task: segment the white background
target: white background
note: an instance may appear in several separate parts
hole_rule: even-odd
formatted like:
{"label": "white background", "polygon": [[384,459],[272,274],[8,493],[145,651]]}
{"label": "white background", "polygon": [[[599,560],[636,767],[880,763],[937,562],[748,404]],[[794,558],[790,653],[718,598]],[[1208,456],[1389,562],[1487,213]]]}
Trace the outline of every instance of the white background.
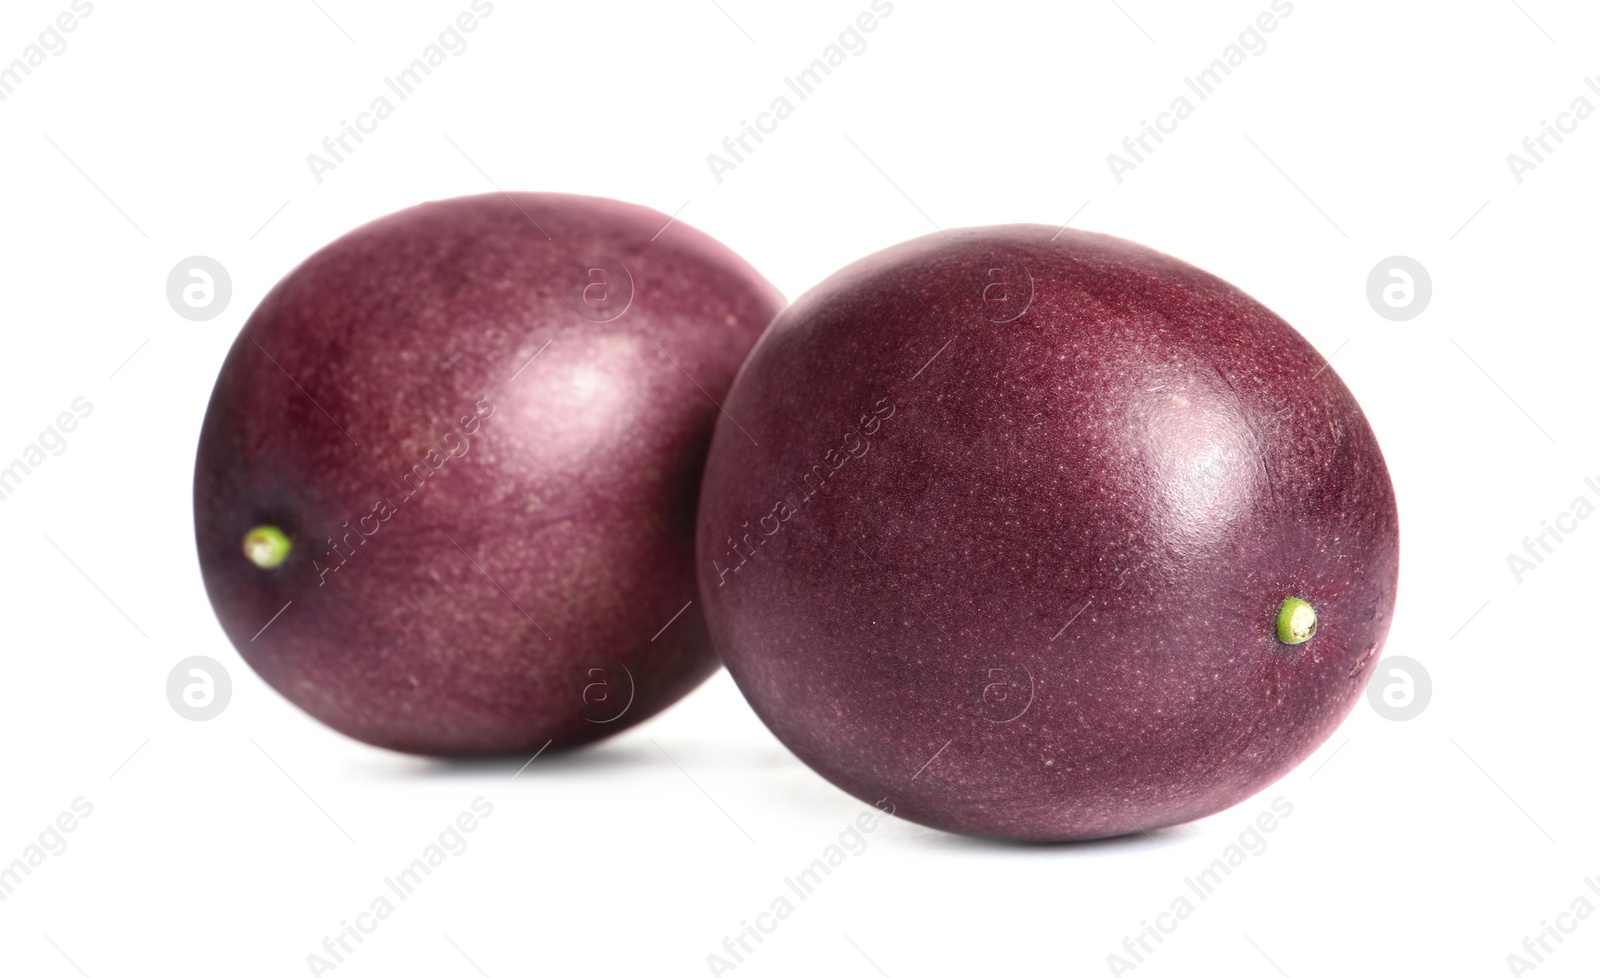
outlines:
{"label": "white background", "polygon": [[[1416,720],[1388,722],[1365,702],[1305,766],[1237,809],[1148,838],[1044,849],[989,845],[890,820],[737,968],[738,975],[1111,974],[1107,960],[1281,794],[1294,814],[1136,969],[1142,976],[1506,975],[1508,955],[1581,896],[1600,859],[1591,829],[1597,643],[1592,626],[1600,520],[1584,523],[1518,584],[1505,560],[1600,477],[1594,394],[1597,118],[1586,121],[1518,184],[1505,157],[1579,96],[1600,65],[1593,6],[1544,0],[1402,3],[1299,1],[1255,55],[1119,185],[1105,160],[1268,6],[1267,0],[941,4],[900,0],[854,56],[719,185],[705,160],[868,6],[867,0],[694,0],[586,5],[502,1],[454,56],[319,185],[305,160],[468,5],[468,1],[96,4],[68,41],[0,104],[0,462],[16,456],[78,395],[95,411],[0,507],[0,862],[10,862],[80,795],[94,812],[0,907],[0,973],[26,975],[307,975],[310,955],[479,795],[496,807],[454,857],[336,970],[344,976],[694,975],[864,808],[797,763],[759,724],[723,673],[663,716],[579,755],[531,764],[447,765],[368,749],[320,727],[260,683],[226,642],[207,604],[193,554],[190,485],[197,433],[217,366],[257,299],[302,257],[359,223],[422,200],[509,188],[601,194],[650,205],[721,238],[793,298],[848,261],[940,226],[1063,221],[1144,242],[1226,277],[1287,318],[1327,356],[1361,401],[1388,457],[1402,513],[1402,585],[1386,654],[1417,658],[1433,677],[1433,700]],[[235,683],[232,705],[210,723],[182,719],[163,691],[174,663],[197,653],[224,662]],[[180,319],[163,291],[172,267],[191,254],[217,258],[233,275],[232,304],[209,323]],[[1367,273],[1389,255],[1413,256],[1432,272],[1432,303],[1407,323],[1381,319],[1365,299]],[[20,55],[68,0],[8,0],[0,11],[0,64]],[[1600,961],[1600,918],[1576,923],[1537,975],[1591,975]]]}

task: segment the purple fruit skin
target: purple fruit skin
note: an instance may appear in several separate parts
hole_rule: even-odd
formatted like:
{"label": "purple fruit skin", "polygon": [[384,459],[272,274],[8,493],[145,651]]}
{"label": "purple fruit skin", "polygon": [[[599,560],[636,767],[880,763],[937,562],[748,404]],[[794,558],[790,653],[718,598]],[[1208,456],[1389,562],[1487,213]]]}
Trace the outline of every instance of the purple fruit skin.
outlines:
{"label": "purple fruit skin", "polygon": [[[1398,572],[1397,514],[1390,479],[1376,440],[1352,395],[1312,347],[1284,321],[1234,287],[1179,260],[1109,236],[1020,224],[931,235],[869,257],[834,275],[777,317],[742,369],[719,421],[703,485],[698,536],[700,582],[713,638],[740,688],[772,731],[805,762],[848,793],[915,822],[959,833],[1017,841],[1088,840],[1183,823],[1232,806],[1284,775],[1326,739],[1363,693],[1391,622]],[[1316,637],[1297,646],[1278,644],[1274,616],[1287,595],[1309,600],[1321,617]]]}
{"label": "purple fruit skin", "polygon": [[[196,538],[205,586],[224,631],[249,664],[277,691],[331,727],[381,748],[438,756],[493,755],[577,745],[615,732],[662,710],[717,668],[698,602],[662,628],[696,596],[692,528],[699,481],[720,398],[782,297],[748,265],[713,239],[680,223],[647,208],[598,198],[518,192],[431,202],[371,222],[322,249],[278,284],[255,310],[221,368],[200,437],[195,477]],[[242,557],[241,537],[258,522],[278,525],[296,541],[287,563],[265,571]],[[605,287],[588,270],[612,258],[627,269]]]}

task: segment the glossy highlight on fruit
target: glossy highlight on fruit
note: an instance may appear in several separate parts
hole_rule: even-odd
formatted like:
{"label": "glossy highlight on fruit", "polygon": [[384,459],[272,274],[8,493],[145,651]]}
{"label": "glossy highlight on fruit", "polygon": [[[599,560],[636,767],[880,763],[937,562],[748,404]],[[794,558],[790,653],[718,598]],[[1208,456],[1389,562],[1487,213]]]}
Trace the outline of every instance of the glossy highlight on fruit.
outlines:
{"label": "glossy highlight on fruit", "polygon": [[728,397],[708,459],[699,515],[698,569],[713,638],[740,688],[773,732],[806,763],[847,792],[924,825],[1006,840],[1061,841],[1113,836],[1190,821],[1233,805],[1282,777],[1326,739],[1362,694],[1392,619],[1399,561],[1396,503],[1381,451],[1355,399],[1321,355],[1282,319],[1219,278],[1148,248],[1104,235],[1019,225],[949,231],[906,243],[844,268],[780,314],[755,348]]}
{"label": "glossy highlight on fruit", "polygon": [[693,521],[702,465],[722,397],[745,354],[782,303],[776,291],[735,254],[700,232],[647,208],[589,197],[514,192],[431,202],[374,221],[331,243],[290,273],[261,301],[223,363],[202,428],[194,484],[196,538],[205,586],[221,625],[242,656],[273,688],[323,722],[362,741],[396,750],[442,756],[527,753],[591,741],[645,719],[689,691],[717,667],[698,602],[693,567]]}

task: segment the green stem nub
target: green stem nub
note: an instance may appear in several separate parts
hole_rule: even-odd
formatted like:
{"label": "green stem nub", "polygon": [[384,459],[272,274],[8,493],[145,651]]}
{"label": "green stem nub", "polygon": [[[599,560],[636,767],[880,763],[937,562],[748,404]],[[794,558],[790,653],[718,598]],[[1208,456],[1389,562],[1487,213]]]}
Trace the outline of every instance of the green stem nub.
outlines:
{"label": "green stem nub", "polygon": [[292,549],[293,544],[289,537],[274,525],[261,525],[253,528],[244,536],[242,549],[245,555],[256,566],[265,569],[275,568],[284,562]]}
{"label": "green stem nub", "polygon": [[1286,645],[1297,645],[1308,641],[1316,634],[1318,619],[1315,609],[1307,602],[1295,596],[1289,596],[1283,601],[1276,618],[1276,636],[1279,642]]}

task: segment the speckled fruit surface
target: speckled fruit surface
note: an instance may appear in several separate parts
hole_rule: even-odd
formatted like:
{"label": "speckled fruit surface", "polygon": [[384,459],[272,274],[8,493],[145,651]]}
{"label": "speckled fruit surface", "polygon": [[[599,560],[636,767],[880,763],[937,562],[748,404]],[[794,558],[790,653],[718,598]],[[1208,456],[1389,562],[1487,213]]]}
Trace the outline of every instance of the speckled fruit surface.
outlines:
{"label": "speckled fruit surface", "polygon": [[[440,756],[529,752],[594,740],[650,716],[692,689],[717,667],[694,588],[693,525],[700,476],[720,397],[782,298],[740,258],[702,233],[646,208],[597,198],[518,193],[435,201],[376,220],[322,249],[273,288],[252,315],[223,363],[202,428],[195,475],[196,538],[205,585],[222,627],[245,659],[274,689],[331,727],[376,746]],[[272,530],[244,539],[262,526],[280,530],[293,546],[281,563]]]}
{"label": "speckled fruit surface", "polygon": [[1010,840],[1084,840],[1186,822],[1237,803],[1285,774],[1324,741],[1360,697],[1390,626],[1397,578],[1398,536],[1394,495],[1379,446],[1354,398],[1321,356],[1282,319],[1219,278],[1152,250],[1108,236],[1023,225],[953,231],[909,242],[855,263],[814,289],[775,319],[739,375],[719,420],[703,484],[698,535],[699,574],[712,636],[739,686],[768,727],[807,764],[851,794],[927,826]]}

